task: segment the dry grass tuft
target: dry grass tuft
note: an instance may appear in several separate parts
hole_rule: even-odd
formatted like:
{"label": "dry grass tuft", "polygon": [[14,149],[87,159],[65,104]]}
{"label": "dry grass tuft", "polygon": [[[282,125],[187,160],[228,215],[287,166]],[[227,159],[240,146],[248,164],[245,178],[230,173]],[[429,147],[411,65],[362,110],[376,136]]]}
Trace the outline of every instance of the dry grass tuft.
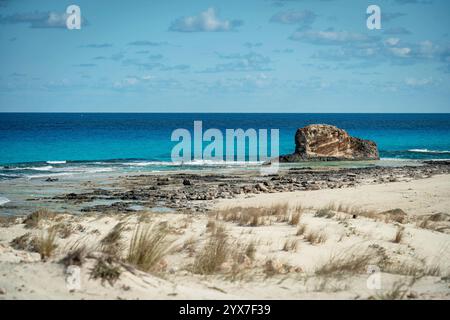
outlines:
{"label": "dry grass tuft", "polygon": [[166,239],[168,232],[167,228],[150,226],[149,225],[142,227],[139,224],[131,239],[128,256],[126,260],[131,264],[135,266],[139,269],[146,272],[154,271],[159,262],[163,259],[163,257],[169,253],[170,244]]}
{"label": "dry grass tuft", "polygon": [[300,221],[301,213],[292,213],[289,219],[288,224],[290,225],[297,226]]}
{"label": "dry grass tuft", "polygon": [[113,259],[99,259],[93,269],[92,268],[90,274],[91,278],[96,279],[100,278],[103,285],[106,280],[112,287],[119,278],[121,274],[121,270],[119,266],[115,265]]}
{"label": "dry grass tuft", "polygon": [[324,233],[317,231],[309,231],[304,235],[304,239],[312,244],[320,244],[325,242],[326,240],[326,236]]}
{"label": "dry grass tuft", "polygon": [[208,220],[207,224],[206,225],[206,231],[209,232],[214,232],[216,228],[216,222],[213,220]]}
{"label": "dry grass tuft", "polygon": [[39,237],[35,238],[35,245],[36,251],[40,254],[41,258],[41,260],[45,261],[52,256],[57,247],[56,240],[57,231],[55,228],[51,228],[45,233],[43,232]]}
{"label": "dry grass tuft", "polygon": [[192,236],[184,242],[182,246],[180,247],[178,251],[180,252],[183,251],[187,251],[188,255],[192,257],[195,252],[195,246],[197,241],[196,240],[194,236]]}
{"label": "dry grass tuft", "polygon": [[85,261],[87,253],[87,250],[85,246],[77,246],[73,248],[67,253],[67,254],[60,262],[64,264],[66,267],[71,265],[82,266]]}
{"label": "dry grass tuft", "polygon": [[69,223],[65,223],[63,222],[55,225],[54,227],[57,231],[59,237],[63,239],[66,239],[72,235],[73,231],[73,229]]}
{"label": "dry grass tuft", "polygon": [[23,224],[24,223],[26,228],[36,228],[40,227],[43,221],[52,220],[57,216],[57,214],[45,208],[41,208],[30,214],[23,220]]}
{"label": "dry grass tuft", "polygon": [[371,264],[375,264],[378,259],[378,255],[372,250],[367,250],[363,251],[357,248],[352,250],[348,250],[333,254],[330,256],[329,260],[324,263],[316,268],[315,273],[318,275],[333,275],[349,273],[362,273],[367,271],[367,266]]}
{"label": "dry grass tuft", "polygon": [[382,267],[383,271],[388,273],[409,276],[416,278],[420,278],[424,276],[433,276],[437,277],[443,275],[442,271],[438,263],[433,263],[427,264],[425,259],[418,259],[414,262],[410,261],[404,261],[400,263],[395,263],[391,262],[387,263]]}
{"label": "dry grass tuft", "polygon": [[450,214],[438,213],[430,215],[421,218],[416,224],[419,228],[427,229],[439,232],[449,233],[450,227]]}
{"label": "dry grass tuft", "polygon": [[125,248],[125,246],[123,243],[123,232],[126,226],[124,222],[118,222],[112,229],[100,242],[101,250],[105,254],[115,258],[120,259]]}
{"label": "dry grass tuft", "polygon": [[302,269],[298,267],[294,267],[290,265],[285,263],[281,263],[280,261],[270,259],[265,261],[265,263],[263,267],[263,272],[265,273],[266,277],[270,277],[281,274],[285,274],[293,272],[298,273],[298,272],[302,272]]}
{"label": "dry grass tuft", "polygon": [[413,286],[417,279],[413,278],[409,281],[401,280],[397,281],[392,285],[391,289],[382,293],[377,294],[374,299],[385,300],[401,300],[407,298],[408,295],[412,286]]}
{"label": "dry grass tuft", "polygon": [[255,258],[256,252],[256,247],[254,242],[252,240],[246,247],[245,251],[245,255],[251,259],[252,260],[256,259]]}
{"label": "dry grass tuft", "polygon": [[299,236],[303,235],[306,231],[306,225],[304,224],[299,224],[298,226],[296,235]]}
{"label": "dry grass tuft", "polygon": [[201,274],[212,274],[218,270],[222,264],[226,261],[230,248],[228,243],[227,236],[224,232],[216,232],[210,236],[209,240],[202,250],[199,252],[195,258],[192,270],[194,273]]}
{"label": "dry grass tuft", "polygon": [[392,241],[394,243],[400,243],[402,240],[404,233],[404,228],[400,227],[399,228],[398,227],[395,235]]}
{"label": "dry grass tuft", "polygon": [[380,217],[384,217],[384,221],[387,223],[392,222],[400,223],[404,223],[406,219],[407,215],[402,209],[396,208],[397,209],[393,209],[386,211],[384,211],[379,213]]}
{"label": "dry grass tuft", "polygon": [[35,240],[32,236],[30,232],[24,234],[13,239],[10,243],[11,247],[17,250],[36,251]]}
{"label": "dry grass tuft", "polygon": [[316,217],[331,218],[335,216],[335,211],[337,211],[337,210],[333,204],[331,204],[326,207],[320,208],[316,211],[316,212],[314,216]]}
{"label": "dry grass tuft", "polygon": [[6,228],[11,226],[17,223],[17,217],[15,216],[5,215],[7,216],[0,216],[0,227]]}
{"label": "dry grass tuft", "polygon": [[265,225],[268,220],[269,222],[271,217],[274,217],[276,221],[288,221],[286,217],[287,217],[288,207],[287,205],[274,205],[270,207],[236,207],[225,209],[220,211],[216,213],[216,218],[228,222],[232,222],[236,223],[241,226],[248,226],[255,227]]}
{"label": "dry grass tuft", "polygon": [[267,213],[267,215],[277,216],[280,215],[284,215],[287,213],[288,209],[288,205],[286,204],[276,204],[278,205],[273,205],[270,207],[266,209]]}
{"label": "dry grass tuft", "polygon": [[298,248],[298,241],[294,239],[290,239],[292,240],[286,240],[282,249],[284,251],[291,251],[296,252]]}

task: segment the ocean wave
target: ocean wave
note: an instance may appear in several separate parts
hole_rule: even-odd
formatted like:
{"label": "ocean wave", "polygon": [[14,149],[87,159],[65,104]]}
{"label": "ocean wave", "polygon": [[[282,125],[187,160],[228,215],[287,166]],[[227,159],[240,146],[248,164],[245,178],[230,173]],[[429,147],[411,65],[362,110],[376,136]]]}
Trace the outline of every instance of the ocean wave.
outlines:
{"label": "ocean wave", "polygon": [[263,161],[229,161],[221,160],[223,161],[213,160],[191,160],[193,161],[182,162],[160,161],[152,161],[130,162],[120,163],[125,166],[139,167],[154,166],[237,166],[260,165],[264,163]]}
{"label": "ocean wave", "polygon": [[65,164],[68,162],[66,161],[48,161],[45,163],[50,164]]}
{"label": "ocean wave", "polygon": [[0,197],[0,206],[5,204],[9,202],[11,201],[9,199],[4,197]]}
{"label": "ocean wave", "polygon": [[24,176],[29,179],[44,178],[50,178],[62,176],[68,176],[86,174],[92,174],[96,173],[111,172],[115,170],[112,168],[64,168],[66,169],[59,171],[61,172],[54,172],[46,174],[26,175]]}
{"label": "ocean wave", "polygon": [[0,176],[0,177],[9,178],[17,178],[21,177],[21,175],[15,174],[5,174],[1,173]]}
{"label": "ocean wave", "polygon": [[408,152],[417,153],[424,153],[441,154],[450,154],[450,151],[448,150],[438,150],[420,149],[409,149]]}
{"label": "ocean wave", "polygon": [[51,171],[53,168],[53,166],[41,166],[39,167],[3,167],[2,170],[15,171],[27,170],[40,171]]}
{"label": "ocean wave", "polygon": [[416,159],[400,158],[384,157],[383,157],[379,159],[382,161],[400,161],[405,162],[405,161],[409,162],[414,161],[421,161]]}

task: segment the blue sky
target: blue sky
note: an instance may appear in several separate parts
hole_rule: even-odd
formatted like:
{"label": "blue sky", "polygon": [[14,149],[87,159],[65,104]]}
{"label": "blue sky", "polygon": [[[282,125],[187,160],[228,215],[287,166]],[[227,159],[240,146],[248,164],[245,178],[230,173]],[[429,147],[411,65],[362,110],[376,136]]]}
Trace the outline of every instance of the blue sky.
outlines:
{"label": "blue sky", "polygon": [[[225,0],[163,0],[140,1],[96,0],[0,0],[0,111],[17,112],[261,112],[450,112],[450,1],[442,0]],[[72,4],[80,5],[83,22],[81,30],[68,30],[65,26],[65,9]],[[382,15],[382,30],[368,30],[366,26],[366,7],[371,4],[380,5]]]}

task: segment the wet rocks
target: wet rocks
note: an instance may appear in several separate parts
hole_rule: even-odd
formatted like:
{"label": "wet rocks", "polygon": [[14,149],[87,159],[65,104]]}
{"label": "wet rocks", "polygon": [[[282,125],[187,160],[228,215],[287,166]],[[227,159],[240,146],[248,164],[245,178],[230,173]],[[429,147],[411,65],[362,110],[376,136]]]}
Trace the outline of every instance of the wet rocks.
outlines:
{"label": "wet rocks", "polygon": [[[280,170],[277,175],[263,176],[249,172],[243,173],[205,174],[167,173],[163,175],[133,175],[122,177],[113,182],[113,187],[103,189],[95,188],[87,192],[77,193],[71,193],[55,196],[51,200],[75,204],[83,204],[82,212],[135,212],[131,207],[140,206],[151,208],[156,206],[170,208],[174,210],[201,212],[206,211],[211,201],[218,199],[231,199],[243,194],[248,195],[260,193],[266,193],[296,191],[310,191],[331,188],[347,188],[362,184],[386,183],[416,179],[420,179],[434,175],[450,173],[450,163],[432,163],[417,166],[391,167],[382,167],[378,166],[357,168],[320,168],[315,170],[300,168],[293,170]],[[96,205],[88,206],[88,202],[97,201]]]}

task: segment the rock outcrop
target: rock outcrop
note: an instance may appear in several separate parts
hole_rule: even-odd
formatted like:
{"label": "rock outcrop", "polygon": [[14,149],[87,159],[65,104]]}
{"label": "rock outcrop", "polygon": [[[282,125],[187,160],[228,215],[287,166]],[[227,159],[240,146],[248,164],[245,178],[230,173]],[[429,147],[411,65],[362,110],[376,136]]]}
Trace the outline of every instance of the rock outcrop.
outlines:
{"label": "rock outcrop", "polygon": [[345,131],[334,126],[322,124],[313,124],[302,128],[298,129],[295,136],[295,142],[296,146],[294,154],[280,156],[280,162],[289,162],[310,161],[314,160],[321,161],[354,160],[375,160],[379,159],[379,155],[376,143],[372,141],[358,138],[352,137]]}

